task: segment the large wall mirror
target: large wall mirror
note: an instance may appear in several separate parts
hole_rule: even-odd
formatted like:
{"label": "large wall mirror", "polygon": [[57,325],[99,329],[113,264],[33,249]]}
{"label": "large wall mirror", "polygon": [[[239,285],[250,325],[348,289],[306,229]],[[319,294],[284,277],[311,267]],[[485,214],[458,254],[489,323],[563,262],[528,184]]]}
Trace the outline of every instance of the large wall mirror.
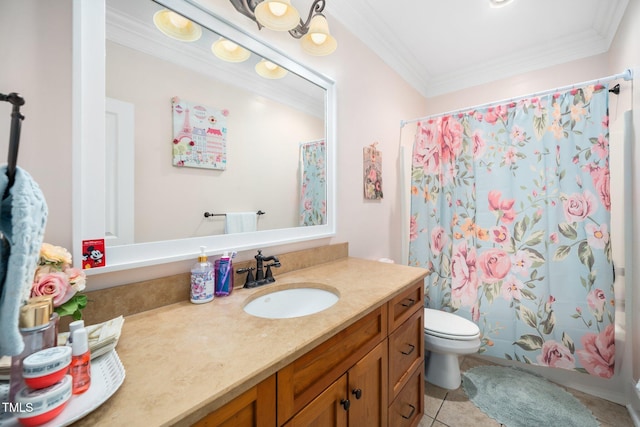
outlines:
{"label": "large wall mirror", "polygon": [[[78,264],[83,258],[82,240],[106,239],[106,266],[91,271],[99,273],[194,258],[204,245],[210,255],[229,250],[242,250],[332,236],[335,232],[335,187],[334,82],[260,42],[248,33],[216,17],[193,2],[181,0],[111,0],[90,2],[74,1],[74,258]],[[201,34],[193,41],[176,40],[160,32],[153,22],[154,14],[165,9],[173,10],[201,27]],[[220,39],[232,41],[246,50],[247,60],[240,62],[224,61],[213,54],[212,46]],[[257,212],[255,228],[231,230],[227,219],[244,212]],[[282,68],[267,78],[257,72],[265,60]]]}

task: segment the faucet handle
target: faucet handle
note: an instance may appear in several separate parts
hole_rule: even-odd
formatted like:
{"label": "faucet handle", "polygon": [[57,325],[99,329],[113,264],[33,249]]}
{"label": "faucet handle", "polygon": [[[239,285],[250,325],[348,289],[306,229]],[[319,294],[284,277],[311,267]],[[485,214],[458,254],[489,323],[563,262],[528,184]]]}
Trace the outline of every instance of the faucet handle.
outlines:
{"label": "faucet handle", "polygon": [[264,279],[268,282],[271,283],[271,282],[275,282],[275,278],[273,276],[272,272],[271,267],[276,267],[276,268],[281,266],[280,262],[274,262],[274,263],[266,265],[266,271]]}
{"label": "faucet handle", "polygon": [[251,283],[255,281],[252,271],[256,268],[254,267],[249,267],[245,268],[237,269],[236,273],[240,274],[244,273],[248,273],[247,274],[245,282],[244,287],[248,288]]}

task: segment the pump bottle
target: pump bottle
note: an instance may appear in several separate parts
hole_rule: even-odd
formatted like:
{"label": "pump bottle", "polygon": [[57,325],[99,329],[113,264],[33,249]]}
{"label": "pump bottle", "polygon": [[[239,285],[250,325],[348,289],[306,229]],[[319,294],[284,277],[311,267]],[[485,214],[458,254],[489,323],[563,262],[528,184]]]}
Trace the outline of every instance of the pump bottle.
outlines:
{"label": "pump bottle", "polygon": [[206,246],[200,246],[201,253],[197,262],[191,270],[191,282],[190,301],[197,304],[209,302],[213,300],[214,296],[214,270],[213,265],[209,262],[205,253]]}

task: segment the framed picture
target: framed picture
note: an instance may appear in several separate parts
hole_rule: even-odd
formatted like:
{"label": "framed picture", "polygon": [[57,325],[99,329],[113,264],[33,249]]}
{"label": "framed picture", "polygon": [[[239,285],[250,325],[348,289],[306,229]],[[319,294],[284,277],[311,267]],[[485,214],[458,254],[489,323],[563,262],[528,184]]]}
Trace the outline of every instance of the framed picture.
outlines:
{"label": "framed picture", "polygon": [[364,174],[363,178],[364,184],[364,198],[370,200],[379,200],[383,198],[382,183],[382,165],[381,152],[376,149],[377,143],[371,145],[364,148]]}
{"label": "framed picture", "polygon": [[174,97],[172,101],[173,119],[173,165],[180,167],[189,167],[225,170],[227,165],[226,150],[226,135],[227,131],[226,122],[228,111],[213,108],[190,102]]}

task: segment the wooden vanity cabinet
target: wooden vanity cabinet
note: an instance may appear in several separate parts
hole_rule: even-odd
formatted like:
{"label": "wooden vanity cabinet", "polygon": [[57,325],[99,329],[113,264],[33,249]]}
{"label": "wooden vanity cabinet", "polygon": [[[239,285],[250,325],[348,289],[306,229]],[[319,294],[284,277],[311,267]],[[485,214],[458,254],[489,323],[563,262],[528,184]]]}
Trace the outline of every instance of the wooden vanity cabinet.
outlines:
{"label": "wooden vanity cabinet", "polygon": [[[387,306],[383,305],[329,339],[282,369],[277,374],[277,407],[278,425],[283,425],[290,419],[314,400],[326,389],[351,369],[355,367],[367,354],[376,348],[387,337]],[[385,385],[386,392],[386,379],[381,379],[380,383]]]}
{"label": "wooden vanity cabinet", "polygon": [[424,298],[422,278],[405,291],[281,369],[274,375],[200,421],[197,426],[283,426],[360,427],[391,426],[414,427],[418,425],[424,412],[424,355],[423,316]]}
{"label": "wooden vanity cabinet", "polygon": [[334,426],[355,427],[385,426],[387,418],[386,391],[387,365],[387,340],[384,340],[351,368],[308,404],[286,423],[283,427]]}
{"label": "wooden vanity cabinet", "polygon": [[276,424],[276,375],[274,374],[225,405],[201,419],[193,425],[197,427],[274,427]]}

